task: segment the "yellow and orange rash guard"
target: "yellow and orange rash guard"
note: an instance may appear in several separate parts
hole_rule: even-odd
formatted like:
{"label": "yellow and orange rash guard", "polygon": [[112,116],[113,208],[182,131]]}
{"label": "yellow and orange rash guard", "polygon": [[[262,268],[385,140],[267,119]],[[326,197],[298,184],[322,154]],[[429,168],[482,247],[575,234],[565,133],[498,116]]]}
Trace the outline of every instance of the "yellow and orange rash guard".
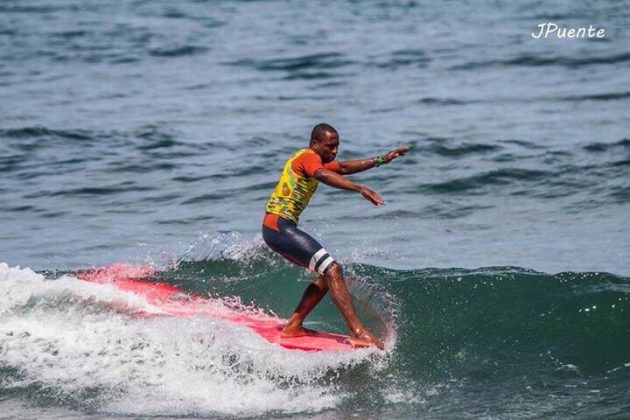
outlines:
{"label": "yellow and orange rash guard", "polygon": [[273,214],[292,221],[297,224],[301,213],[304,209],[317,188],[319,182],[314,176],[317,169],[325,168],[338,173],[340,169],[340,164],[334,161],[326,164],[323,164],[319,155],[309,148],[305,148],[298,151],[291,156],[285,163],[278,183],[274,189],[266,205],[266,213]]}

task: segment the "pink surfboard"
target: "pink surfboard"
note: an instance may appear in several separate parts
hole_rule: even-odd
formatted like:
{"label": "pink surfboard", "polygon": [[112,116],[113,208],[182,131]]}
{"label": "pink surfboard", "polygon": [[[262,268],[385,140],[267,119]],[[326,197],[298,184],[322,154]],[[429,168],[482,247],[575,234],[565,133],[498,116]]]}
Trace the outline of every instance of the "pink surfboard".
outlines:
{"label": "pink surfboard", "polygon": [[285,348],[309,351],[319,351],[324,350],[343,351],[352,350],[356,348],[349,340],[348,336],[341,334],[326,332],[316,332],[315,334],[298,337],[284,338],[280,337],[280,331],[286,320],[263,313],[243,312],[231,308],[221,301],[185,292],[176,286],[160,281],[148,280],[154,273],[154,269],[149,265],[135,265],[119,263],[92,269],[79,271],[77,277],[85,281],[113,285],[121,290],[141,296],[159,312],[144,310],[136,312],[140,316],[152,316],[161,315],[181,317],[206,316],[218,318],[246,326],[270,342],[276,343]]}

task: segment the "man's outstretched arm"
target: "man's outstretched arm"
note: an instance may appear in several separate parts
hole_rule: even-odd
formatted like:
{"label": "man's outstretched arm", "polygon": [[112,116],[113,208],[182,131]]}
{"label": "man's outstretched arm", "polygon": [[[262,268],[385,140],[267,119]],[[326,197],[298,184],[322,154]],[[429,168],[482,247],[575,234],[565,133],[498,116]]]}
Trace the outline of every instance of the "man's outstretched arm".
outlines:
{"label": "man's outstretched arm", "polygon": [[402,146],[392,150],[381,156],[358,160],[339,161],[339,165],[340,167],[339,172],[344,175],[352,174],[376,167],[387,163],[396,158],[405,154],[409,150],[409,146]]}
{"label": "man's outstretched arm", "polygon": [[314,175],[316,179],[326,184],[336,188],[359,192],[363,197],[371,202],[375,205],[380,205],[384,204],[384,200],[374,191],[362,185],[356,183],[335,172],[332,171],[325,168],[321,168],[316,170]]}

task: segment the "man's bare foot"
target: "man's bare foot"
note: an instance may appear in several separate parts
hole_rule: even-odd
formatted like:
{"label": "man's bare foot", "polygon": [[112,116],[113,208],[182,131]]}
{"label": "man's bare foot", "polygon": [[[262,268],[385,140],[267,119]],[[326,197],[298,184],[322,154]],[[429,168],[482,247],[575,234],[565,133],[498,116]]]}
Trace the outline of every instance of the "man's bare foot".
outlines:
{"label": "man's bare foot", "polygon": [[309,335],[313,335],[317,333],[316,331],[300,326],[292,326],[288,324],[282,329],[280,334],[281,338],[287,338],[305,336]]}
{"label": "man's bare foot", "polygon": [[384,350],[384,344],[382,340],[374,336],[368,332],[364,330],[364,331],[360,333],[355,335],[355,334],[351,335],[349,340],[351,344],[357,347],[368,347],[375,346],[379,348],[380,350]]}

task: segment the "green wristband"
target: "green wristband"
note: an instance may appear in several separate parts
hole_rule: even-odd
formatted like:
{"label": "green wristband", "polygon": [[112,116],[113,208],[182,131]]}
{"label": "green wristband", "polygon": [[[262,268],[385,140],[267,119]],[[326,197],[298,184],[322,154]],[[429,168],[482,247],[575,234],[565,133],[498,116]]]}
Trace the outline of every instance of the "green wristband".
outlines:
{"label": "green wristband", "polygon": [[384,158],[381,156],[377,156],[373,158],[374,163],[376,167],[377,167],[383,164],[384,162]]}

